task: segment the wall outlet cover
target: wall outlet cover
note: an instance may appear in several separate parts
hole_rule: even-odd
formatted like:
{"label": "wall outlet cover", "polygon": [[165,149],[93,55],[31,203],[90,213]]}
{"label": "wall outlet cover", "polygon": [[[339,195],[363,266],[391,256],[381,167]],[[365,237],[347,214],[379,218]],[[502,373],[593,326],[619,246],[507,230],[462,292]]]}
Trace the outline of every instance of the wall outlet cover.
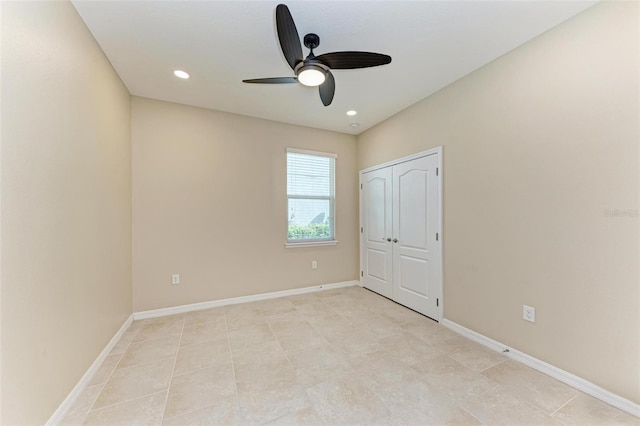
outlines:
{"label": "wall outlet cover", "polygon": [[524,305],[523,306],[523,319],[530,322],[535,323],[535,308],[530,306]]}

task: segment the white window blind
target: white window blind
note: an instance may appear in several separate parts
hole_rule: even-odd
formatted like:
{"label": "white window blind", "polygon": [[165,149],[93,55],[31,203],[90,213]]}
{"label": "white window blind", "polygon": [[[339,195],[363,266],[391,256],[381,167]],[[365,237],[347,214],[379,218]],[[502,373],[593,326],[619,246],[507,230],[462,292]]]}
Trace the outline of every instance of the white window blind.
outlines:
{"label": "white window blind", "polygon": [[326,153],[287,149],[287,184],[288,206],[288,243],[306,243],[316,241],[333,241],[335,237],[335,223],[334,219],[335,203],[335,155]]}

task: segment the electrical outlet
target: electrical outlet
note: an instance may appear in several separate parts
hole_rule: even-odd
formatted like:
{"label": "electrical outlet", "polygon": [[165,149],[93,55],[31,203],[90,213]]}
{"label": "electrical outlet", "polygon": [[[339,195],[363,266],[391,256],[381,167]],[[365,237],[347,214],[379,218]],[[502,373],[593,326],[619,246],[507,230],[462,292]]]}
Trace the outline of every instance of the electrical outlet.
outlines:
{"label": "electrical outlet", "polygon": [[172,284],[175,285],[180,284],[180,275],[178,274],[172,274]]}
{"label": "electrical outlet", "polygon": [[523,305],[523,319],[530,322],[535,323],[535,309],[536,308],[525,305]]}
{"label": "electrical outlet", "polygon": [[318,265],[317,266],[317,262],[318,261],[314,260],[312,262],[311,268],[312,266],[312,269],[317,269]]}

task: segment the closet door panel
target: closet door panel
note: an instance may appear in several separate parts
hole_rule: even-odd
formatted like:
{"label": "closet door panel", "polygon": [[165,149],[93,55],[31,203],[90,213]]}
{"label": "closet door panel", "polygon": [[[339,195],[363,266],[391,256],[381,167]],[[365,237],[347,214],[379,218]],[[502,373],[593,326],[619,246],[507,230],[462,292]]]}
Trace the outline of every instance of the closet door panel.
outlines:
{"label": "closet door panel", "polygon": [[433,155],[399,164],[393,167],[393,212],[394,216],[393,229],[393,299],[404,305],[433,318],[438,318],[437,297],[438,288],[433,277],[432,250],[435,243],[437,218],[437,185],[436,178],[437,157]]}
{"label": "closet door panel", "polygon": [[392,168],[387,168],[367,173],[363,175],[362,201],[363,205],[363,234],[364,242],[363,246],[364,256],[363,285],[368,288],[386,297],[391,297],[392,265],[391,245],[392,229]]}
{"label": "closet door panel", "polygon": [[394,225],[394,237],[401,241],[401,247],[410,250],[417,250],[418,252],[428,250],[427,243],[427,211],[424,199],[427,192],[428,175],[426,170],[416,169],[418,165],[414,165],[409,170],[396,169],[396,176],[394,176],[394,187],[397,193],[397,198],[394,204],[397,208],[397,219]]}

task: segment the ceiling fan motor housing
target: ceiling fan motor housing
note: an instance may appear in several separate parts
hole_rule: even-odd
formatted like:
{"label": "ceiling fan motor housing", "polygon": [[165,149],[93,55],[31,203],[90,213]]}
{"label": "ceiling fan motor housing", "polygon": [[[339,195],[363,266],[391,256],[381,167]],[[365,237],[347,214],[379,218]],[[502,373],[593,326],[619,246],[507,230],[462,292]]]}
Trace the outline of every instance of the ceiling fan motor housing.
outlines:
{"label": "ceiling fan motor housing", "polygon": [[308,59],[298,63],[294,69],[295,74],[298,75],[302,71],[308,69],[315,69],[326,74],[329,70],[329,67],[328,67],[319,61],[312,59]]}
{"label": "ceiling fan motor housing", "polygon": [[312,50],[318,47],[320,43],[320,39],[318,35],[314,33],[309,33],[304,36],[303,42],[306,47]]}

